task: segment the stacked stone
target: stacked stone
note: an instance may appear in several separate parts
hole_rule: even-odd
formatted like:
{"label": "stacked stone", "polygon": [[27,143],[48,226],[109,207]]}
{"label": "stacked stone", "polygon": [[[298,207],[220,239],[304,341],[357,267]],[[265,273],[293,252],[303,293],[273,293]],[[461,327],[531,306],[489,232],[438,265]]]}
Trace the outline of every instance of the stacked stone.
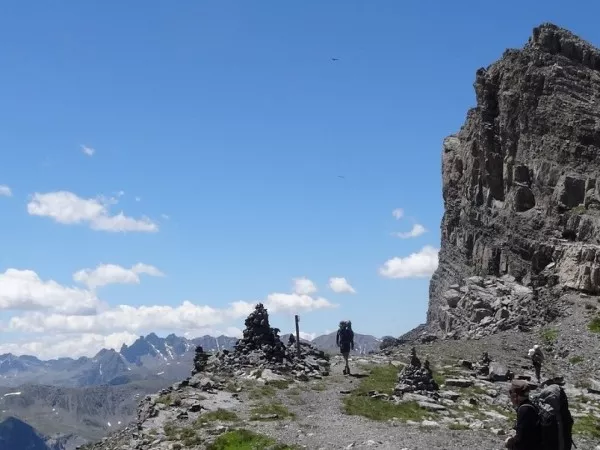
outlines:
{"label": "stacked stone", "polygon": [[235,347],[235,353],[246,355],[259,349],[267,360],[282,363],[285,359],[289,359],[287,354],[285,345],[282,343],[278,335],[280,330],[270,326],[269,321],[268,312],[262,303],[259,303],[245,321],[245,329],[243,333],[243,338],[239,340]]}
{"label": "stacked stone", "polygon": [[478,375],[488,376],[490,372],[490,365],[492,361],[492,360],[489,356],[488,352],[484,352],[478,364],[477,365],[477,371]]}
{"label": "stacked stone", "polygon": [[395,394],[400,395],[409,392],[422,394],[426,395],[439,390],[439,387],[433,377],[433,374],[428,360],[422,365],[416,353],[416,349],[413,347],[411,351],[411,362],[401,370],[398,377],[398,383],[395,389]]}
{"label": "stacked stone", "polygon": [[192,372],[192,376],[197,373],[205,371],[208,363],[209,355],[203,350],[202,346],[198,345],[195,350],[195,354],[193,363],[194,365]]}
{"label": "stacked stone", "polygon": [[268,368],[277,373],[287,373],[300,380],[306,380],[328,375],[330,367],[329,358],[325,353],[306,343],[301,342],[299,356],[295,346],[286,347],[279,337],[279,329],[270,326],[268,312],[263,304],[257,304],[254,311],[247,317],[242,339],[237,342],[232,352],[226,351],[219,352],[211,361],[210,365],[212,370],[238,375],[250,368]]}

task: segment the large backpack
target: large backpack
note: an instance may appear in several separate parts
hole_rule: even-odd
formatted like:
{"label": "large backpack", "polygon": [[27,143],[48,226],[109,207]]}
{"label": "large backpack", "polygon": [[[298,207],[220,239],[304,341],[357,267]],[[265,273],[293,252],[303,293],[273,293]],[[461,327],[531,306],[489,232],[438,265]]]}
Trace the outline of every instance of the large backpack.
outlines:
{"label": "large backpack", "polygon": [[341,345],[346,344],[350,344],[350,341],[351,343],[353,337],[353,333],[352,329],[347,326],[340,330],[340,343]]}
{"label": "large backpack", "polygon": [[539,392],[531,395],[530,399],[532,403],[536,408],[542,437],[542,450],[571,450],[573,445],[572,436],[573,419],[569,410],[568,401],[566,394],[562,388],[555,383],[545,387]]}

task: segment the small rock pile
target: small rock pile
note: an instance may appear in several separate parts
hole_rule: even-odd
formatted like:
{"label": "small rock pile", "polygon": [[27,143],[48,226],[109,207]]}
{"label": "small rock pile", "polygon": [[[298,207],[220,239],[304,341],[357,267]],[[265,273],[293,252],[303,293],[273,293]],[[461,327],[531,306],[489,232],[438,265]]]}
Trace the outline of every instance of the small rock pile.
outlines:
{"label": "small rock pile", "polygon": [[268,312],[264,305],[259,303],[245,321],[245,328],[242,339],[238,341],[232,352],[225,350],[216,354],[209,362],[209,369],[218,372],[225,372],[235,376],[240,375],[248,369],[267,368],[278,374],[290,374],[298,380],[305,381],[311,378],[320,378],[329,374],[330,365],[329,358],[326,354],[307,343],[300,342],[300,356],[295,346],[286,347],[279,337],[279,329],[270,326]]}
{"label": "small rock pile", "polygon": [[202,346],[198,345],[195,350],[195,354],[193,362],[192,376],[200,372],[203,372],[206,368],[208,363],[209,355],[203,350]]}
{"label": "small rock pile", "polygon": [[401,370],[398,377],[398,383],[395,388],[395,394],[402,395],[409,392],[412,393],[428,394],[439,390],[439,387],[433,377],[433,373],[427,359],[423,365],[422,364],[416,353],[414,346],[411,350],[411,362]]}

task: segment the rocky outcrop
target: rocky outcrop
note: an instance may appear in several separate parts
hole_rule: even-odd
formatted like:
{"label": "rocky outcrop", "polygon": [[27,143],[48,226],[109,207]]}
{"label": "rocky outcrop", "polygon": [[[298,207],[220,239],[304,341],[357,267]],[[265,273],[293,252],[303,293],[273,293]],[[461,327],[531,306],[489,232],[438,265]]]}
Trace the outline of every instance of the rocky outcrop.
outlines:
{"label": "rocky outcrop", "polygon": [[[486,322],[488,326],[499,329],[518,324],[521,298],[526,308],[532,307],[554,294],[547,288],[559,286],[594,294],[600,293],[600,182],[600,76],[600,51],[568,31],[551,24],[543,24],[533,30],[533,34],[523,49],[506,51],[498,62],[477,71],[474,86],[478,105],[468,112],[466,122],[458,133],[444,139],[442,159],[443,193],[445,211],[441,226],[441,243],[438,268],[431,280],[428,326],[450,332],[467,318],[470,325]],[[505,287],[514,293],[500,293],[494,300],[464,280],[470,276],[497,277],[488,287],[498,292],[497,279],[506,275],[515,282]],[[466,285],[468,292],[460,292]]]}

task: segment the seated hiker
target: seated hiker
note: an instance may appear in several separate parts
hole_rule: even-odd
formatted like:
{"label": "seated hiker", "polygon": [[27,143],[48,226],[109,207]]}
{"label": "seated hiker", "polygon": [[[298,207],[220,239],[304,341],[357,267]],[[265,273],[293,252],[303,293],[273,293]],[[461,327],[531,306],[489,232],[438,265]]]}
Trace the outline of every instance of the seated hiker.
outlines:
{"label": "seated hiker", "polygon": [[345,362],[345,366],[343,372],[344,375],[350,375],[349,360],[349,354],[351,349],[354,350],[354,334],[351,327],[351,321],[340,321],[339,327],[336,338],[336,344],[339,348]]}
{"label": "seated hiker", "polygon": [[516,435],[508,438],[505,442],[505,447],[512,450],[541,450],[542,437],[538,417],[538,413],[537,408],[533,405],[529,399],[530,386],[525,380],[513,380],[509,391],[510,399],[517,412],[517,419],[515,428]]}

